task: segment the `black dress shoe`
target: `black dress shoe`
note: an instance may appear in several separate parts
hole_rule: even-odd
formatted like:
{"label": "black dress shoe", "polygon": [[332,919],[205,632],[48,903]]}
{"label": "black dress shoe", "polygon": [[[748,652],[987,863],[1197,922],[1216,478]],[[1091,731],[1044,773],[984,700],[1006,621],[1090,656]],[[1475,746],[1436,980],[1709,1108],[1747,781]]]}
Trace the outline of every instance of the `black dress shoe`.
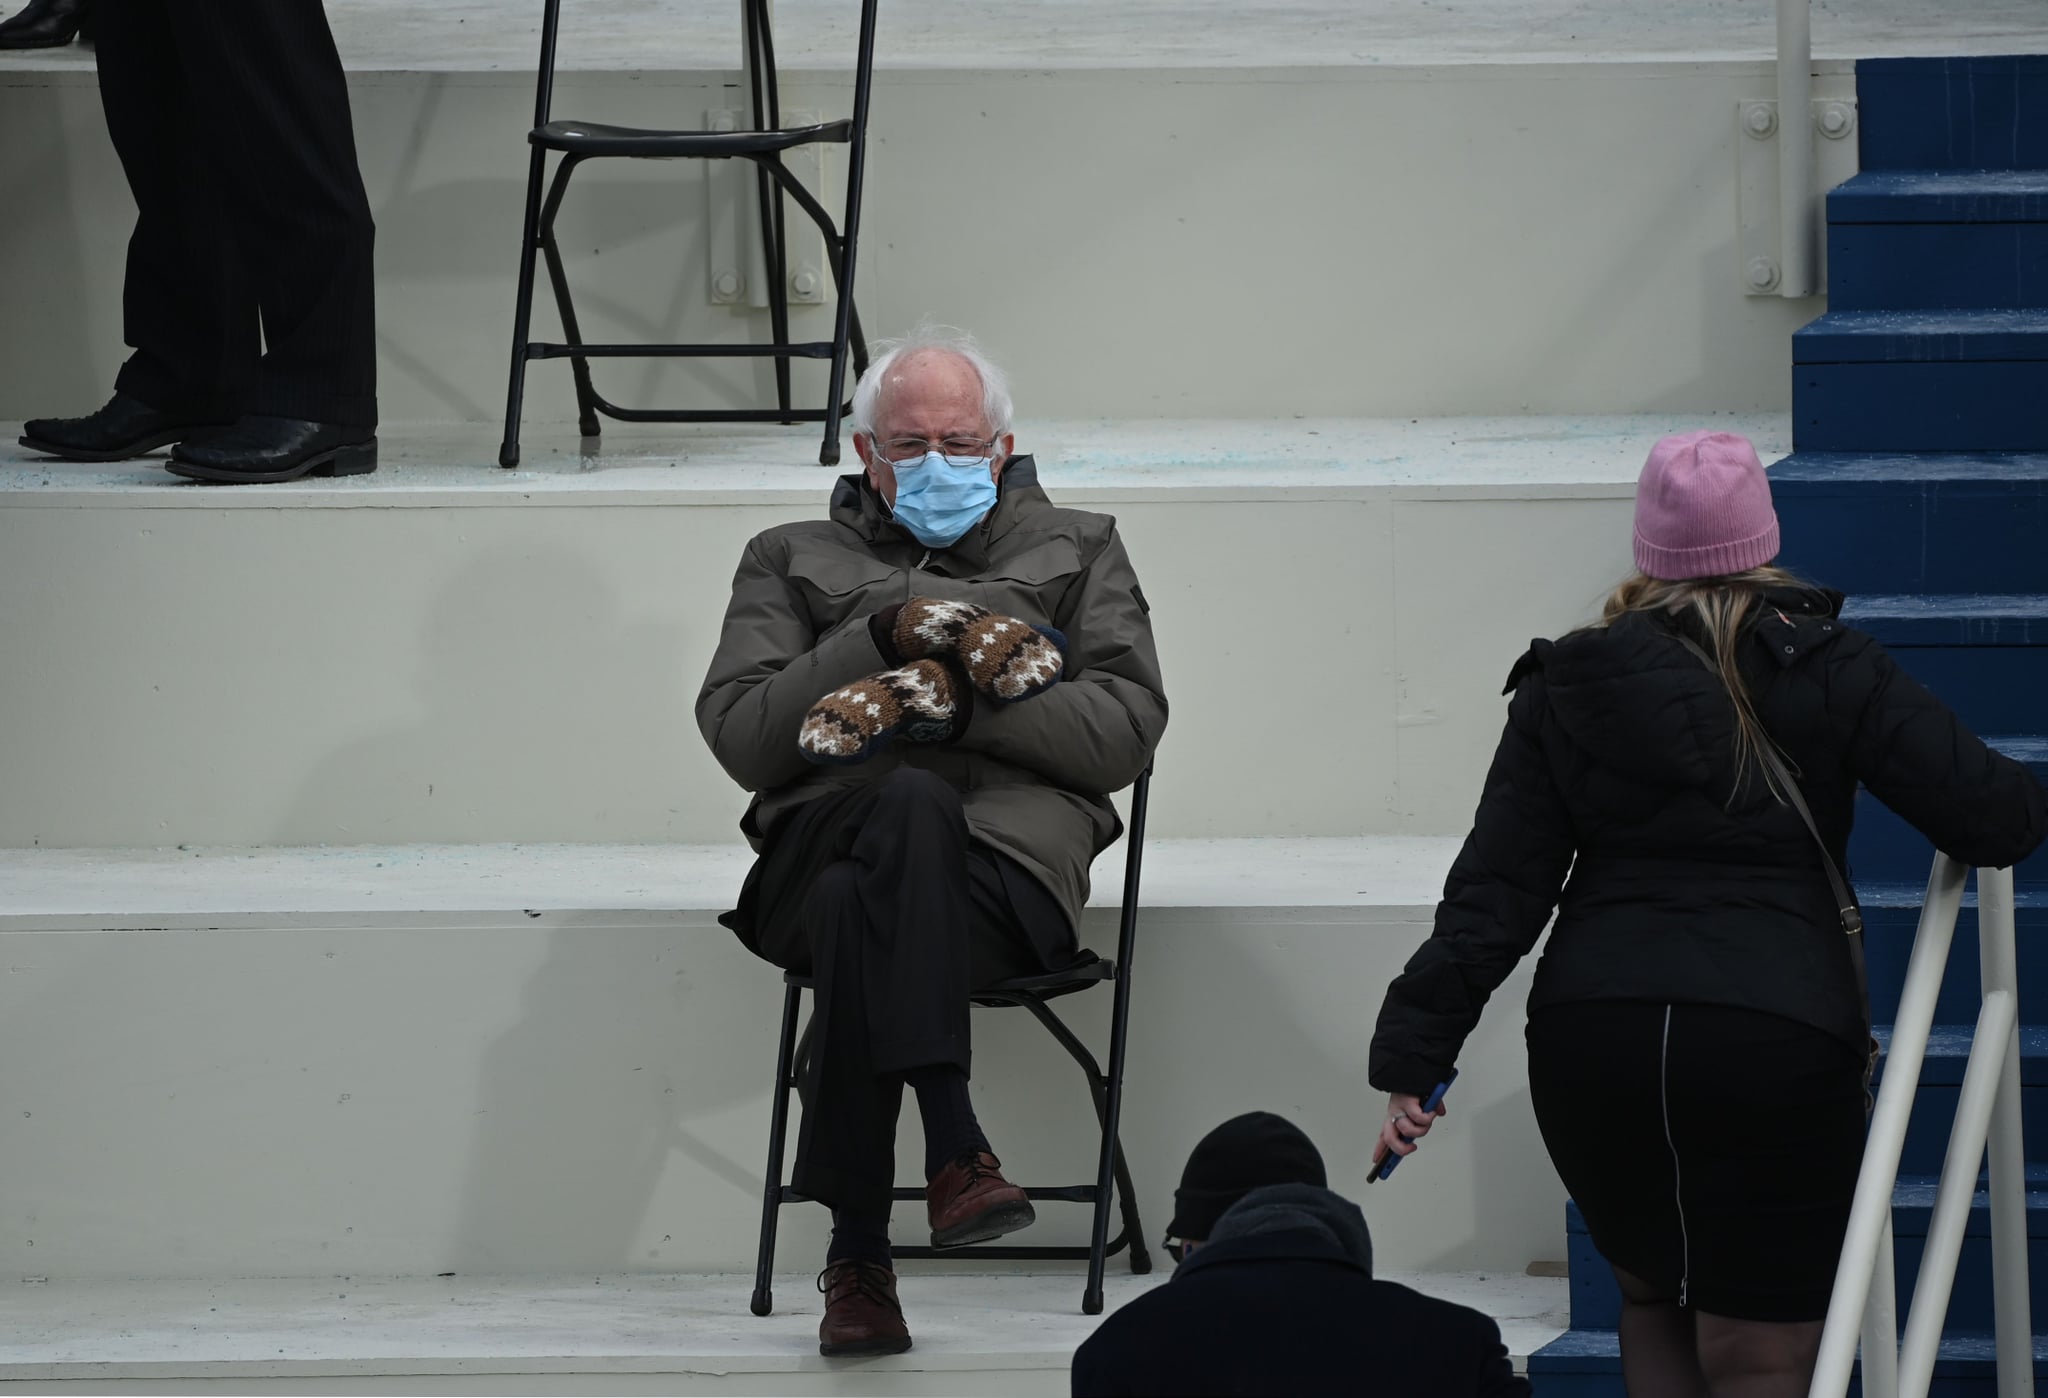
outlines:
{"label": "black dress shoe", "polygon": [[32,450],[65,459],[86,462],[110,462],[133,458],[202,433],[222,430],[231,424],[165,413],[117,389],[110,401],[95,413],[81,418],[30,420],[24,424],[20,444]]}
{"label": "black dress shoe", "polygon": [[80,36],[91,40],[91,0],[31,0],[23,9],[0,25],[0,49],[34,49],[66,46]]}
{"label": "black dress shoe", "polygon": [[175,474],[202,481],[230,483],[269,483],[293,481],[310,474],[330,476],[369,473],[377,467],[377,441],[370,429],[342,427],[295,419],[249,416],[224,431],[179,444],[166,468]]}

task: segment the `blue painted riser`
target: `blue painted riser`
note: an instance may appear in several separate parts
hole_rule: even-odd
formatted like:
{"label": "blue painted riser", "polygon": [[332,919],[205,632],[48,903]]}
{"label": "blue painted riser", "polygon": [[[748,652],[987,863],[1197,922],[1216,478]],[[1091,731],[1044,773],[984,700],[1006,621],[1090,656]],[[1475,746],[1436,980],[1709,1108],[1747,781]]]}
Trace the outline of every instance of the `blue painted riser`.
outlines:
{"label": "blue painted riser", "polygon": [[[1858,792],[1855,810],[1855,822],[1849,848],[1850,865],[1859,878],[1888,882],[1911,879],[1931,866],[1934,851],[1931,843],[1903,819],[1865,791]],[[2027,764],[2037,779],[2048,783],[2048,738],[1989,737],[1992,747]],[[2048,888],[2048,844],[2015,868],[2015,878],[2023,885]]]}
{"label": "blue painted riser", "polygon": [[1962,308],[2048,308],[2048,219],[2041,222],[1963,226],[1904,223],[1832,225],[1826,242],[1829,305],[1841,310]]}
{"label": "blue painted riser", "polygon": [[1771,466],[1770,477],[1783,537],[1782,564],[1816,582],[1850,593],[2030,593],[2048,586],[2041,555],[2048,544],[2048,454],[1956,454],[1936,456],[1802,452]]}
{"label": "blue painted riser", "polygon": [[2048,452],[2048,310],[1949,310],[1945,311],[1835,311],[1823,316],[1793,336],[1795,439],[1800,451],[1909,452]]}
{"label": "blue painted riser", "polygon": [[1882,642],[1907,672],[1938,695],[1978,734],[2038,735],[2048,716],[2048,596],[1886,596],[1867,593],[1850,598],[1844,618]]}
{"label": "blue painted riser", "polygon": [[1935,59],[1860,60],[1857,65],[1860,165],[1864,171],[1896,170],[2048,168],[2048,55]]}
{"label": "blue painted riser", "polygon": [[[1879,1025],[1890,1024],[1896,1015],[1900,991],[1921,912],[1917,906],[1925,881],[1912,885],[1857,885],[1866,923],[1865,943],[1874,1018]],[[2048,892],[2035,888],[2019,888],[2017,951],[2020,985],[2020,1017],[2023,1024],[2048,1023]],[[1959,916],[1935,1016],[1936,1024],[1974,1024],[1981,1002],[1977,915],[1973,893]]]}
{"label": "blue painted riser", "polygon": [[[1536,1398],[1626,1398],[1620,1372],[1618,1340],[1613,1330],[1574,1330],[1530,1357],[1529,1378]],[[1958,1334],[1944,1338],[1929,1398],[1996,1398],[1996,1375],[1990,1335]],[[2048,1389],[2048,1336],[2035,1336],[2035,1370],[2038,1388]],[[1850,1398],[1861,1398],[1861,1384],[1851,1381]]]}
{"label": "blue painted riser", "polygon": [[[1971,1214],[1948,1309],[1948,1326],[1960,1330],[1990,1330],[1994,1324],[1988,1195],[1980,1193]],[[1606,1330],[1618,1325],[1622,1302],[1611,1273],[1587,1234],[1575,1206],[1569,1206],[1567,1253],[1571,1274],[1571,1315],[1573,1329]],[[1939,1171],[1922,1175],[1903,1175],[1893,1212],[1900,1314],[1903,1323],[1918,1276]],[[2048,1197],[2034,1191],[2029,1198],[2029,1264],[2031,1276],[2048,1279]],[[2048,1281],[2041,1287],[2030,1287],[2033,1330],[2048,1335]]]}

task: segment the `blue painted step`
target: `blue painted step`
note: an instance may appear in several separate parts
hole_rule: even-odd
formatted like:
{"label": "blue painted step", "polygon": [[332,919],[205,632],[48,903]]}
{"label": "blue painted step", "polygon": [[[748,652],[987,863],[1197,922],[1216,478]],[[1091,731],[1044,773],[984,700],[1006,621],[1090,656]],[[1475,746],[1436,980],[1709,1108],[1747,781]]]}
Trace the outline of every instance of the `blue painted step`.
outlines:
{"label": "blue painted step", "polygon": [[2039,731],[2044,721],[2044,695],[2048,695],[2048,595],[1947,596],[1931,595],[1863,595],[1849,598],[1843,618],[1885,644],[1902,667],[1951,706],[1975,732],[2024,734]]}
{"label": "blue painted step", "polygon": [[2048,537],[2048,453],[1923,455],[1801,452],[1775,463],[1769,472],[1783,536],[1782,564],[1814,581],[1850,593],[2030,593],[2048,584],[2042,553]]}
{"label": "blue painted step", "polygon": [[2048,168],[2048,55],[1937,59],[1865,59],[1857,64],[1860,166],[1864,170],[1989,169]]}
{"label": "blue painted step", "polygon": [[[1938,1182],[1941,1149],[1945,1147],[1953,1122],[1954,1094],[1947,1096],[1948,1114],[1938,1127],[1935,1169],[1925,1172],[1902,1172],[1894,1197],[1895,1254],[1902,1321],[1915,1286]],[[1610,1269],[1595,1248],[1575,1203],[1567,1205],[1567,1254],[1571,1280],[1570,1297],[1572,1330],[1606,1330],[1617,1326],[1622,1302]],[[1980,1190],[1973,1206],[1951,1296],[1948,1325],[1961,1331],[1993,1327],[1989,1196]],[[2048,1181],[2035,1178],[2029,1188],[2029,1251],[2032,1275],[2048,1278]],[[2041,1288],[2030,1287],[2034,1329],[2048,1335],[2048,1281]],[[1962,1035],[1962,1052],[1967,1055],[1967,1029],[1950,1031]],[[2040,1064],[2038,1057],[2030,1064],[2023,1060],[2023,1075]],[[1963,1058],[1951,1060],[1959,1082]],[[1930,1058],[1930,1067],[1938,1073],[1950,1064],[1936,1066]],[[1923,1088],[1922,1097],[1936,1095]]]}
{"label": "blue painted step", "polygon": [[[1528,1374],[1536,1398],[1627,1398],[1620,1374],[1618,1335],[1612,1330],[1573,1330],[1529,1357]],[[1996,1398],[1995,1344],[1989,1334],[1956,1334],[1944,1336],[1929,1398]],[[2048,1335],[2037,1334],[2035,1338],[2035,1370],[2038,1386],[2048,1387]],[[1860,1383],[1851,1381],[1850,1398],[1861,1398]]]}
{"label": "blue painted step", "polygon": [[1830,224],[1958,224],[2048,222],[2048,169],[1928,169],[1924,170],[1866,170],[1835,187],[1827,196],[1826,207]]}
{"label": "blue painted step", "polygon": [[1909,452],[2048,452],[2048,310],[1861,311],[1830,312],[1794,334],[1794,437],[1799,451]]}
{"label": "blue painted step", "polygon": [[[1889,882],[1907,879],[1931,866],[1934,846],[1907,822],[1862,789],[1858,790],[1849,853],[1851,864],[1861,878]],[[1994,749],[2027,765],[2039,781],[2048,782],[2048,737],[1990,737],[1986,740]],[[2048,887],[2048,844],[2015,868],[2015,877],[2023,884]]]}
{"label": "blue painted step", "polygon": [[[1874,884],[1858,881],[1857,890],[1865,918],[1865,944],[1874,1020],[1880,1025],[1891,1023],[1896,1017],[1905,971],[1920,917],[1919,904],[1925,889],[1925,880],[1912,884]],[[2017,951],[2021,998],[2020,1020],[2027,1025],[2048,1023],[2048,891],[2023,884],[2016,889]],[[1981,1001],[1976,895],[1972,886],[1959,917],[1934,1017],[1937,1024],[1966,1024],[1975,1022]]]}
{"label": "blue painted step", "polygon": [[[1970,1332],[1990,1332],[1994,1326],[1989,1195],[1980,1189],[1973,1201],[1943,1329]],[[1910,1306],[1922,1258],[1938,1183],[1938,1175],[1900,1176],[1893,1207],[1899,1309],[1902,1322]],[[2030,1167],[2027,1218],[2027,1244],[2030,1278],[2031,1327],[2036,1334],[2048,1335],[2048,1181],[2039,1177],[2039,1167]],[[2031,1284],[2034,1277],[2045,1279],[2042,1287]]]}
{"label": "blue painted step", "polygon": [[[1938,1176],[1943,1164],[1974,1032],[1973,1023],[1937,1024],[1930,1035],[1900,1167],[1902,1176]],[[2020,1025],[2023,1110],[2028,1159],[2048,1159],[2048,1025]],[[1877,1036],[1889,1045],[1891,1026],[1879,1025]],[[1885,1063],[1881,1062],[1875,1081],[1882,1083]]]}

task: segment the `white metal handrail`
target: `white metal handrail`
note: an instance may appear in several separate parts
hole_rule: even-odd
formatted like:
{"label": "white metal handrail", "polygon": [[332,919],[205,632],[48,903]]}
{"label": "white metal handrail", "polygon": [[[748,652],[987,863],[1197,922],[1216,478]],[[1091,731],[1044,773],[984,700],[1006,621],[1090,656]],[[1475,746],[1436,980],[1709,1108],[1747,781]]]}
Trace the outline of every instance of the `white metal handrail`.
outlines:
{"label": "white metal handrail", "polygon": [[1998,1385],[1999,1398],[2034,1394],[2021,1103],[2014,883],[2011,869],[1977,871],[1982,1000],[1902,1347],[1899,1341],[1891,1212],[1905,1136],[1969,869],[1944,855],[1935,855],[1869,1133],[1809,1398],[1844,1398],[1861,1334],[1865,1398],[1927,1398],[1978,1174],[1988,1141]]}

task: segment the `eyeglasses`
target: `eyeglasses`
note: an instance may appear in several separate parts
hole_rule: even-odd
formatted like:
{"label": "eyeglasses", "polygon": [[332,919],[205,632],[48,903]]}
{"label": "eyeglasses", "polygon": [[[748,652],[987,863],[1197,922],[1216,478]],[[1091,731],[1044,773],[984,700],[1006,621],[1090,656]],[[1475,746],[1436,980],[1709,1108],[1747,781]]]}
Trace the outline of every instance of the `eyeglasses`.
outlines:
{"label": "eyeglasses", "polygon": [[1162,1245],[1163,1249],[1171,1260],[1177,1265],[1184,1261],[1185,1251],[1185,1245],[1183,1241],[1178,1239],[1168,1238],[1163,1240]]}
{"label": "eyeglasses", "polygon": [[918,459],[936,450],[949,465],[961,466],[978,463],[992,454],[995,438],[985,440],[961,437],[949,437],[936,441],[920,437],[903,437],[876,442],[884,458],[893,464]]}

